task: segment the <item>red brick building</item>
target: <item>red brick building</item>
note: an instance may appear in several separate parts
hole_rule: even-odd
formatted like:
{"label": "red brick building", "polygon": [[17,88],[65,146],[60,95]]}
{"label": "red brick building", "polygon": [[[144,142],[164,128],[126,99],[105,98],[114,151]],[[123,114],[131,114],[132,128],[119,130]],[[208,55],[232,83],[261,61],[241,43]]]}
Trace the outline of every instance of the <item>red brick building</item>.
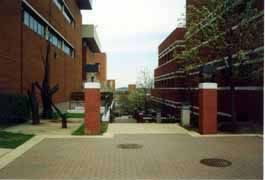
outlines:
{"label": "red brick building", "polygon": [[[200,69],[204,64],[200,64],[192,68],[187,75],[182,69],[183,63],[178,60],[178,56],[185,47],[184,37],[185,35],[185,28],[177,28],[160,44],[159,49],[158,66],[155,70],[155,87],[152,91],[152,100],[158,104],[162,111],[163,115],[172,115],[179,119],[181,106],[188,101],[191,106],[191,110],[192,114],[195,119],[198,117],[199,110],[198,99],[198,85],[200,81],[199,75]],[[235,87],[235,108],[237,116],[237,120],[243,123],[246,122],[253,122],[258,124],[263,123],[263,77],[243,79],[239,77],[234,81]],[[215,79],[218,85],[218,120],[231,120],[232,115],[231,98],[231,91],[228,80],[225,77],[225,72],[226,65],[223,57],[213,57],[207,64],[213,65],[216,68]],[[264,35],[263,28],[263,20],[264,16],[263,7],[263,1],[257,0],[255,4],[260,11],[257,16],[252,19],[252,21],[258,21],[259,33],[254,44],[255,48],[250,50],[256,55],[252,57],[249,50],[244,51],[248,58],[242,67],[246,67],[246,73],[248,68],[254,69],[258,67],[263,67],[264,57],[264,45],[262,40]],[[198,1],[192,0],[187,0],[187,6],[193,4],[197,6]],[[235,63],[234,66],[239,67],[239,63]]]}
{"label": "red brick building", "polygon": [[85,67],[87,64],[92,65],[93,65],[97,64],[99,69],[97,73],[96,74],[96,80],[100,82],[105,82],[107,78],[107,55],[101,51],[101,46],[96,30],[95,26],[91,24],[92,25],[83,25],[82,30],[83,51],[83,67],[84,65],[83,74],[83,79],[84,81],[91,80],[88,78],[88,74],[86,71]]}
{"label": "red brick building", "polygon": [[90,0],[43,0],[39,1],[33,0],[0,0],[0,21],[2,25],[0,29],[0,92],[17,93],[26,94],[32,83],[36,81],[41,82],[44,74],[44,67],[43,62],[46,52],[48,41],[51,43],[51,49],[49,54],[50,66],[50,82],[51,86],[57,84],[59,85],[59,89],[54,98],[56,103],[68,101],[71,92],[80,91],[82,87],[82,18],[80,10],[87,10],[91,9],[91,4]]}

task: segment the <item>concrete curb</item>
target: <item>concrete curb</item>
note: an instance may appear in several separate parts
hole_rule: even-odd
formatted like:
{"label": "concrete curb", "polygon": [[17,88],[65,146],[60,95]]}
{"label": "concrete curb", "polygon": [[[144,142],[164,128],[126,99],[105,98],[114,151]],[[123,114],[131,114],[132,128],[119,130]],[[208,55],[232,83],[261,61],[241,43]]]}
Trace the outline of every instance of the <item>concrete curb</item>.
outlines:
{"label": "concrete curb", "polygon": [[186,131],[186,133],[192,137],[197,138],[213,137],[243,137],[241,136],[246,137],[256,137],[263,138],[263,135],[259,134],[214,134],[206,135],[202,135],[199,133],[194,131],[190,131],[181,126],[177,124],[177,125],[185,131]]}
{"label": "concrete curb", "polygon": [[89,136],[83,135],[79,136],[69,135],[46,135],[43,137],[47,138],[52,139],[62,138],[77,139],[84,139],[99,138],[112,138],[115,136],[112,134],[105,134],[103,135],[93,135],[95,136],[91,135]]}
{"label": "concrete curb", "polygon": [[27,151],[37,144],[41,142],[45,137],[43,136],[36,136],[34,137],[22,145],[18,147],[12,151],[8,153],[0,158],[0,170],[7,166],[10,163]]}

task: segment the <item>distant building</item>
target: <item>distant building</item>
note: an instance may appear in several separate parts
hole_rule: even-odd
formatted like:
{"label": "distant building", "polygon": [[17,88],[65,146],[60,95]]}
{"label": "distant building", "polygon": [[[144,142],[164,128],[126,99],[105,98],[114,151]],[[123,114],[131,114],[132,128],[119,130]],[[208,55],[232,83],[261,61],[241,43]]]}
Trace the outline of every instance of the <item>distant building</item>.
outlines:
{"label": "distant building", "polygon": [[92,81],[91,72],[87,72],[91,69],[89,68],[86,68],[87,64],[90,68],[91,66],[91,65],[95,65],[98,69],[96,73],[95,74],[94,80],[103,83],[106,81],[106,75],[107,71],[106,62],[106,53],[102,53],[101,51],[101,47],[97,33],[94,25],[83,25],[82,27],[83,49],[83,53],[82,51],[83,57],[83,81]]}
{"label": "distant building", "polygon": [[82,56],[82,37],[81,28],[82,18],[80,10],[89,10],[92,8],[90,0],[4,0],[0,0],[0,23],[1,21],[0,35],[0,92],[26,94],[31,87],[31,83],[38,81],[39,82],[43,81],[44,69],[43,60],[46,55],[47,43],[50,40],[51,46],[49,57],[50,63],[50,86],[59,84],[59,91],[55,94],[54,99],[56,103],[68,101],[71,93],[75,91],[80,91],[82,87]]}
{"label": "distant building", "polygon": [[131,93],[135,91],[136,89],[136,84],[129,84],[128,87],[128,92]]}
{"label": "distant building", "polygon": [[107,80],[107,87],[108,85],[113,93],[114,93],[116,89],[116,81],[114,80]]}

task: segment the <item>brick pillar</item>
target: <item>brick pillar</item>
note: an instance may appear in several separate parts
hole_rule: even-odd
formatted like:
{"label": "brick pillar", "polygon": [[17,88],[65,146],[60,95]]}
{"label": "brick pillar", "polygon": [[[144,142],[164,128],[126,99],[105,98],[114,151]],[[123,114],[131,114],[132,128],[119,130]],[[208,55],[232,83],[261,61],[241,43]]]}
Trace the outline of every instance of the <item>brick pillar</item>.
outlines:
{"label": "brick pillar", "polygon": [[215,83],[200,83],[199,86],[199,132],[202,134],[213,134],[217,133],[217,84]]}
{"label": "brick pillar", "polygon": [[88,82],[84,84],[85,90],[85,123],[84,121],[85,127],[85,134],[89,135],[93,135],[100,134],[100,113],[101,99],[100,88],[100,84],[96,82]]}

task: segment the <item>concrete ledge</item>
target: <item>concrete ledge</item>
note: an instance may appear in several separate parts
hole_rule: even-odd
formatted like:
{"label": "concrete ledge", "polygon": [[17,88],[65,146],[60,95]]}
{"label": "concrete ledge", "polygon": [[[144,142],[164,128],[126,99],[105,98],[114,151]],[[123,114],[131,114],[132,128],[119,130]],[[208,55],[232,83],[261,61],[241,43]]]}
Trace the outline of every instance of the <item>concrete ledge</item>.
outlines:
{"label": "concrete ledge", "polygon": [[185,131],[186,131],[187,134],[192,137],[197,138],[203,138],[210,137],[208,138],[215,137],[256,137],[263,138],[263,135],[259,134],[217,134],[203,135],[195,131],[192,131],[188,130],[185,128],[181,126],[177,123],[177,125]]}
{"label": "concrete ledge", "polygon": [[68,135],[46,135],[45,138],[52,139],[68,138],[69,139],[84,139],[99,138],[112,138],[115,136],[112,134],[105,134],[101,135],[84,135],[80,136]]}
{"label": "concrete ledge", "polygon": [[23,154],[37,144],[42,141],[45,137],[43,136],[36,136],[34,137],[22,145],[13,150],[9,153],[0,158],[0,170],[7,166],[10,163]]}
{"label": "concrete ledge", "polygon": [[100,83],[96,82],[87,82],[85,83],[84,84],[84,88],[87,89],[100,89]]}
{"label": "concrete ledge", "polygon": [[200,83],[199,85],[199,89],[217,89],[217,83]]}
{"label": "concrete ledge", "polygon": [[257,134],[220,134],[206,135],[202,135],[198,133],[189,133],[192,137],[196,138],[200,138],[201,136],[201,138],[210,137],[256,137],[263,138],[263,135]]}

